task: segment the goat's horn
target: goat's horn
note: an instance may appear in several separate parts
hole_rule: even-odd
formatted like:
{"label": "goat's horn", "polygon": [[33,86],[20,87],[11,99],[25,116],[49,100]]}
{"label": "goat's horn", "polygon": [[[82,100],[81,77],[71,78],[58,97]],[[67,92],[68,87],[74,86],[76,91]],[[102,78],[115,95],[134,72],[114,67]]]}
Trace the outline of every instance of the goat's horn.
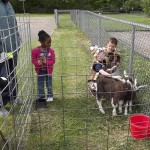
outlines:
{"label": "goat's horn", "polygon": [[126,70],[124,70],[124,76],[127,77],[128,77]]}
{"label": "goat's horn", "polygon": [[138,87],[137,86],[136,91],[142,88],[146,88],[148,86],[146,85],[142,85]]}

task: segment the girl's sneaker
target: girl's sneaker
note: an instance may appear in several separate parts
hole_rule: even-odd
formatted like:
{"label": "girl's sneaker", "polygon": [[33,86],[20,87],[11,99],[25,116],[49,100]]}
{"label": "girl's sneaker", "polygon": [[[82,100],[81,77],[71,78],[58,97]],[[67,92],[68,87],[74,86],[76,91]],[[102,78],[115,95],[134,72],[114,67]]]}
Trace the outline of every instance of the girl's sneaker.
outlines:
{"label": "girl's sneaker", "polygon": [[48,97],[47,102],[52,102],[53,101],[53,97]]}

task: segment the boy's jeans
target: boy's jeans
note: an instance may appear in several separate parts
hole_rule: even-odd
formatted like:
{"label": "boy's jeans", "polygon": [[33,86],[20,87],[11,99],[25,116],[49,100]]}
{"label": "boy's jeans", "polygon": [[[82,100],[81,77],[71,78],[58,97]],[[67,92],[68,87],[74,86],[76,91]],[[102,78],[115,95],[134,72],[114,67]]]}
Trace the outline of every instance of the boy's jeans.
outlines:
{"label": "boy's jeans", "polygon": [[41,70],[38,76],[37,75],[38,87],[38,98],[45,98],[45,94],[44,87],[45,79],[46,81],[47,93],[47,97],[53,97],[52,86],[52,75],[48,75],[46,70]]}

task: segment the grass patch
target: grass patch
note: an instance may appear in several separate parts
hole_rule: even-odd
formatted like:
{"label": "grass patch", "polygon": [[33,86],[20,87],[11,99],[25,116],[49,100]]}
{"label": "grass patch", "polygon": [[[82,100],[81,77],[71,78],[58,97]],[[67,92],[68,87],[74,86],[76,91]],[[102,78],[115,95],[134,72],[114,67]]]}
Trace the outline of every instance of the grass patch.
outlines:
{"label": "grass patch", "polygon": [[146,16],[143,14],[138,15],[134,14],[113,14],[109,15],[105,15],[107,16],[119,19],[128,21],[133,22],[139,23],[147,25],[150,25],[150,18]]}
{"label": "grass patch", "polygon": [[[107,115],[102,115],[98,110],[95,100],[95,98],[90,95],[87,90],[87,81],[89,73],[89,69],[91,62],[91,57],[87,48],[90,44],[90,42],[87,38],[79,29],[73,28],[58,28],[52,36],[52,46],[55,50],[56,56],[56,62],[53,75],[54,97],[54,102],[48,104],[48,110],[44,110],[39,113],[34,110],[31,116],[31,123],[30,127],[29,138],[30,143],[28,146],[33,149],[48,149],[50,148],[54,150],[60,149],[61,150],[78,150],[90,149],[94,150],[98,149],[123,150],[132,150],[136,149],[143,150],[148,150],[148,140],[142,140],[138,142],[131,137],[129,131],[129,117],[122,114],[112,119],[112,109],[109,101],[104,102],[104,107]],[[124,52],[124,49],[121,49],[121,54],[123,50],[122,62],[121,66],[123,69],[127,68],[127,64],[129,59],[129,51]],[[135,53],[135,64],[134,68],[136,73],[137,71],[140,76],[141,74],[140,70],[137,64],[143,63],[142,57]],[[142,111],[140,106],[138,110],[136,106],[134,112]],[[69,24],[65,23],[69,27],[70,25],[70,21]],[[147,61],[143,62],[146,66]],[[66,20],[64,18],[64,25]],[[143,81],[143,78],[140,79]]]}

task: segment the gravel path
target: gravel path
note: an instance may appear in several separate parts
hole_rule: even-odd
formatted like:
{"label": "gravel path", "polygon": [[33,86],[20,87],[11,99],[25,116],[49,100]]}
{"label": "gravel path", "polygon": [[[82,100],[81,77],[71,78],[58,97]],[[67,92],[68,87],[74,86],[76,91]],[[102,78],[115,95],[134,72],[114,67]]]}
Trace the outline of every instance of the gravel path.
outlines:
{"label": "gravel path", "polygon": [[52,35],[52,34],[54,30],[55,28],[56,30],[55,19],[52,17],[30,17],[30,21],[31,35],[31,40],[38,40],[38,32],[41,30],[43,30],[47,32],[48,34]]}
{"label": "gravel path", "polygon": [[41,17],[37,16],[36,18],[36,16],[34,17],[26,15],[28,16],[23,16],[21,15],[17,17],[17,20],[19,28],[21,35],[22,40],[24,39],[23,35],[26,29],[28,29],[25,27],[27,27],[29,22],[30,22],[31,36],[31,40],[33,41],[38,40],[38,33],[40,30],[44,30],[45,31],[49,34],[52,35],[52,34],[56,28],[55,22],[55,18],[52,16],[45,16]]}

